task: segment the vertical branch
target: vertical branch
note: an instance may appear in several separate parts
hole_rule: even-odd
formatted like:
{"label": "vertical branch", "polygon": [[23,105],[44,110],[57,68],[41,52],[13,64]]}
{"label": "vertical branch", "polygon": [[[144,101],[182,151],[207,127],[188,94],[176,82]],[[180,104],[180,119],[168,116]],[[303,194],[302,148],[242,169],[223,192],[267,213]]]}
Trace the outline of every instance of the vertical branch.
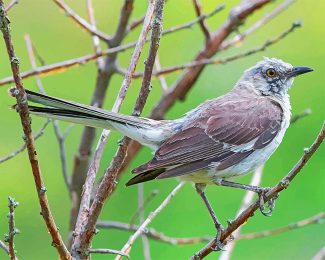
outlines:
{"label": "vertical branch", "polygon": [[[94,143],[96,130],[93,128],[85,127],[82,133],[77,156],[75,156],[73,169],[71,177],[71,183],[70,188],[72,196],[72,206],[70,215],[69,236],[69,246],[72,241],[72,231],[75,229],[77,216],[79,211],[79,205],[81,204],[82,188],[86,180],[86,178],[89,167],[89,162],[92,154],[91,149]],[[98,69],[95,87],[90,105],[98,107],[102,107],[104,102],[108,86],[116,69],[116,61],[118,53],[117,52],[106,57],[104,63]],[[133,0],[125,0],[120,13],[120,18],[118,26],[114,35],[110,42],[110,47],[113,48],[120,45],[125,35],[127,23],[131,15],[133,8]],[[100,155],[96,154],[97,157],[100,161]],[[91,165],[90,168],[94,168]],[[102,136],[101,138],[106,138]]]}
{"label": "vertical branch", "polygon": [[14,243],[14,236],[20,232],[15,228],[14,213],[15,208],[20,204],[14,200],[16,199],[9,197],[8,198],[8,208],[9,206],[8,222],[9,229],[8,230],[8,234],[6,237],[5,241],[8,242],[9,255],[11,260],[17,260]]}
{"label": "vertical branch", "polygon": [[53,240],[53,244],[57,250],[62,259],[70,259],[71,257],[63,242],[51,212],[46,194],[46,189],[44,185],[35,148],[31,127],[29,113],[26,98],[26,93],[22,83],[19,68],[19,61],[15,53],[10,33],[9,19],[6,15],[3,1],[0,0],[0,28],[2,32],[9,58],[12,72],[15,81],[16,89],[11,89],[11,93],[16,97],[17,103],[17,108],[20,116],[21,122],[25,137],[25,140],[28,152],[29,159],[32,170],[41,209],[42,216],[47,226],[47,228]]}
{"label": "vertical branch", "polygon": [[[74,239],[72,249],[73,255],[83,258],[86,258],[93,235],[94,235],[95,225],[105,200],[110,195],[116,184],[116,178],[125,156],[127,145],[129,141],[129,138],[125,138],[120,142],[120,146],[111,163],[111,167],[106,170],[104,177],[98,189],[93,203],[89,209],[91,191],[93,187],[98,166],[92,164],[91,169],[95,169],[88,172],[85,184],[75,231],[76,236]],[[138,61],[148,33],[150,29],[150,25],[154,10],[155,4],[155,0],[149,0],[148,7],[142,30],[139,37],[137,44],[133,53],[131,59],[128,69],[117,97],[112,110],[114,112],[118,112],[124,99],[128,88],[131,82]],[[159,44],[161,30],[159,27],[157,36],[157,30],[153,31],[152,36],[152,40],[149,52],[149,56],[145,68],[145,73],[140,92],[133,111],[133,115],[140,115],[150,91],[150,82],[153,64]],[[101,136],[101,141],[97,147],[99,148],[104,146],[107,140],[110,131],[104,130]],[[97,157],[101,158],[101,153],[98,148],[96,151],[96,159],[94,163],[101,161]],[[160,22],[158,26],[162,26]]]}

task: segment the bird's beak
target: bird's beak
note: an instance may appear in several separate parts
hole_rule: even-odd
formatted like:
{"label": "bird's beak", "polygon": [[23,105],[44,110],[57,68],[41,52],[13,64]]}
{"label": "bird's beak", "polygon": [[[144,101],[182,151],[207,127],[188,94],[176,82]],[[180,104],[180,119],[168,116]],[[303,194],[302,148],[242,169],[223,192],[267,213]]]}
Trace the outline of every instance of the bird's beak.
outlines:
{"label": "bird's beak", "polygon": [[298,67],[294,67],[292,71],[291,71],[286,75],[289,77],[293,77],[306,73],[313,71],[313,69],[309,67],[299,66]]}

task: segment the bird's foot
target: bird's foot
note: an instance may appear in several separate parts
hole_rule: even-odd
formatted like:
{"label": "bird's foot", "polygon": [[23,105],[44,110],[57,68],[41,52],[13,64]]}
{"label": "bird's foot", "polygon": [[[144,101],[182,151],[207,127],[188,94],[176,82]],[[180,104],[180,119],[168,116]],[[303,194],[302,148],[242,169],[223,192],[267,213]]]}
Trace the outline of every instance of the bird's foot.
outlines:
{"label": "bird's foot", "polygon": [[266,187],[262,188],[257,192],[259,197],[259,208],[261,212],[263,215],[268,217],[271,216],[272,213],[275,206],[275,202],[278,197],[278,195],[272,198],[267,202],[265,204],[265,195],[273,188],[269,187]]}
{"label": "bird's foot", "polygon": [[223,251],[226,244],[226,243],[221,242],[221,238],[223,231],[224,233],[224,229],[221,225],[217,225],[216,223],[217,234],[215,239],[216,243],[216,245],[213,249],[213,251]]}

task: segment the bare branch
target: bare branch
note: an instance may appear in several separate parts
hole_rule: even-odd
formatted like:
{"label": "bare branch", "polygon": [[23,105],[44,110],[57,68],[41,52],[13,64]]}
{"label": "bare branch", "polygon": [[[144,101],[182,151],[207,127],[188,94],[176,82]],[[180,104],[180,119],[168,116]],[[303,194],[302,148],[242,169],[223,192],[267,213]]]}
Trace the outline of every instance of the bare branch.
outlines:
{"label": "bare branch", "polygon": [[[93,0],[86,0],[87,12],[90,24],[95,31],[96,29],[96,23],[93,6],[92,1]],[[101,52],[100,41],[99,37],[97,35],[93,35],[92,38],[94,50],[96,54],[99,54]],[[100,68],[102,67],[104,62],[102,58],[99,57],[97,60],[97,64],[98,68]]]}
{"label": "bare branch", "polygon": [[[158,75],[158,78],[160,82],[160,84],[164,92],[168,90],[168,85],[166,80],[164,76],[160,75]],[[159,56],[157,55],[155,62],[155,67],[156,71],[160,71],[161,70],[161,66]]]}
{"label": "bare branch", "polygon": [[143,16],[139,18],[132,21],[131,24],[129,24],[126,30],[126,34],[128,34],[128,33],[136,28],[142,24],[145,18],[145,16]]}
{"label": "bare branch", "polygon": [[9,254],[9,249],[5,243],[1,240],[0,241],[0,248],[4,250],[6,254],[10,255]]}
{"label": "bare branch", "polygon": [[19,234],[19,230],[15,228],[14,211],[19,204],[20,203],[16,202],[14,198],[8,197],[8,205],[9,209],[8,220],[8,227],[9,225],[8,235],[5,235],[5,241],[8,242],[9,255],[11,260],[17,260],[14,243],[14,238],[16,234]]}
{"label": "bare branch", "polygon": [[231,39],[224,41],[221,45],[219,49],[220,50],[225,50],[232,46],[239,44],[245,40],[248,36],[252,34],[257,30],[269,22],[274,18],[276,17],[285,10],[292,4],[297,0],[286,0],[277,7],[274,9],[269,13],[265,15],[251,26],[244,32],[237,35]]}
{"label": "bare branch", "polygon": [[60,234],[56,225],[49,207],[48,200],[46,194],[46,189],[44,185],[34,144],[34,139],[32,133],[28,108],[25,91],[19,71],[19,61],[15,53],[10,34],[9,19],[6,15],[3,0],[0,0],[0,26],[8,54],[12,72],[15,82],[16,88],[12,90],[12,94],[16,97],[17,103],[17,108],[20,116],[21,122],[25,136],[25,140],[28,152],[29,159],[35,182],[36,189],[41,207],[41,213],[46,224],[48,231],[52,237],[53,243],[58,253],[62,259],[70,259],[71,257],[64,244]]}
{"label": "bare branch", "polygon": [[[182,182],[176,186],[173,190],[159,206],[156,210],[153,211],[141,225],[137,231],[130,237],[128,241],[124,246],[121,251],[128,254],[131,250],[132,245],[137,238],[143,233],[145,229],[158,214],[168,205],[170,201],[176,194],[184,185],[184,182]],[[115,260],[121,259],[120,257],[116,257]]]}
{"label": "bare branch", "polygon": [[[210,31],[206,22],[203,18],[202,20],[199,21],[199,24],[207,42],[210,39],[211,35],[210,36]],[[193,0],[193,4],[195,9],[195,11],[198,17],[201,17],[202,15],[202,6],[200,2],[200,0]]]}
{"label": "bare branch", "polygon": [[[64,138],[60,131],[59,124],[60,123],[56,120],[52,120],[53,124],[55,135],[59,145],[60,155],[61,166],[62,172],[66,186],[68,191],[70,190],[70,182],[68,174],[66,153],[64,141]],[[36,69],[37,66],[35,57],[33,45],[30,37],[27,33],[24,37],[30,62],[33,69]],[[40,92],[44,94],[45,94],[45,90],[43,86],[42,82],[39,76],[35,76],[36,83]],[[71,194],[69,193],[69,194],[71,198]]]}
{"label": "bare branch", "polygon": [[309,108],[306,109],[302,112],[300,114],[294,115],[291,119],[290,124],[294,124],[295,123],[299,120],[311,114],[312,112],[313,111]]}
{"label": "bare branch", "polygon": [[[325,122],[323,125],[316,139],[310,148],[306,148],[304,151],[304,154],[301,158],[286,176],[273,187],[270,191],[265,194],[265,202],[266,202],[275,197],[283,190],[287,188],[293,180],[314,154],[320,146],[323,141],[325,137]],[[212,240],[204,247],[194,255],[191,257],[194,259],[201,259],[209,254],[213,251],[216,246],[216,242],[222,243],[226,243],[229,236],[239,227],[243,224],[247,222],[248,220],[259,207],[259,200],[257,200],[249,206],[233,221],[229,224],[225,230],[221,233],[220,237],[220,241]]]}
{"label": "bare branch", "polygon": [[[27,148],[26,143],[19,148],[8,155],[2,158],[0,158],[0,163],[2,163],[16,156],[20,153],[24,151]],[[43,126],[41,128],[34,136],[34,140],[36,140],[42,136],[43,135],[46,128],[50,122],[50,120],[47,120]]]}
{"label": "bare branch", "polygon": [[316,255],[311,259],[314,260],[324,260],[325,258],[325,245],[324,247],[319,250],[321,251],[318,251]]}
{"label": "bare branch", "polygon": [[20,2],[18,1],[20,0],[12,0],[5,8],[6,12],[8,13],[12,7],[13,7]]}
{"label": "bare branch", "polygon": [[[27,71],[21,73],[22,79],[37,75],[41,76],[44,75],[49,75],[61,72],[63,72],[69,68],[79,65],[83,65],[91,61],[97,60],[99,58],[105,56],[113,56],[118,53],[134,47],[136,46],[137,42],[131,42],[124,45],[113,47],[109,49],[104,50],[96,54],[90,54],[75,58],[43,66]],[[166,35],[183,29],[187,29],[192,27],[193,25],[201,20],[211,16],[215,14],[219,11],[223,9],[224,5],[219,5],[215,10],[210,13],[197,18],[187,23],[167,29],[161,33],[162,35]],[[14,82],[13,77],[9,76],[0,80],[0,86],[10,83]],[[150,41],[150,38],[147,38],[146,41]],[[115,67],[112,68],[116,69]]]}
{"label": "bare branch", "polygon": [[129,255],[126,254],[120,251],[111,249],[91,249],[90,248],[89,253],[94,254],[111,254],[123,256],[127,258],[128,259],[130,259]]}
{"label": "bare branch", "polygon": [[[155,230],[152,228],[145,228],[143,232],[143,235],[147,236],[149,238],[162,242],[173,245],[181,245],[192,244],[211,241],[212,237],[208,236],[204,237],[189,237],[183,238],[171,237],[164,234]],[[132,225],[128,223],[126,223],[115,221],[98,221],[96,225],[97,228],[100,228],[115,229],[124,231],[135,232],[139,229],[140,226],[136,225]]]}
{"label": "bare branch", "polygon": [[323,212],[318,214],[300,221],[295,222],[290,224],[286,226],[271,230],[267,230],[254,233],[247,234],[243,234],[238,237],[239,240],[248,240],[253,239],[266,237],[280,234],[289,231],[304,227],[313,224],[319,224],[325,217],[325,212]]}
{"label": "bare branch", "polygon": [[101,39],[108,43],[110,45],[111,38],[112,37],[100,31],[95,28],[84,19],[74,12],[64,1],[60,0],[53,0],[66,14],[69,17],[78,25],[80,26],[88,32],[99,37]]}
{"label": "bare branch", "polygon": [[[94,234],[95,225],[104,202],[116,185],[116,176],[125,156],[127,146],[129,139],[124,137],[119,148],[111,163],[111,167],[106,170],[104,177],[97,191],[94,202],[89,209],[91,191],[93,187],[98,167],[96,163],[101,156],[102,152],[102,148],[106,142],[110,131],[106,130],[103,130],[100,142],[97,147],[101,149],[96,149],[95,156],[96,160],[92,164],[88,173],[85,184],[75,231],[76,235],[72,249],[74,255],[83,254],[88,250],[90,242]],[[132,55],[129,67],[121,86],[119,93],[112,109],[113,112],[118,112],[124,99],[129,86],[147,36],[149,30],[155,7],[155,0],[149,1],[146,16],[143,27],[136,46]],[[134,108],[133,115],[139,115],[143,108],[150,90],[150,83],[152,68],[158,47],[161,33],[160,27],[156,29],[155,23],[160,21],[156,18],[155,22],[153,26],[152,40],[145,68],[145,73],[139,95]]]}

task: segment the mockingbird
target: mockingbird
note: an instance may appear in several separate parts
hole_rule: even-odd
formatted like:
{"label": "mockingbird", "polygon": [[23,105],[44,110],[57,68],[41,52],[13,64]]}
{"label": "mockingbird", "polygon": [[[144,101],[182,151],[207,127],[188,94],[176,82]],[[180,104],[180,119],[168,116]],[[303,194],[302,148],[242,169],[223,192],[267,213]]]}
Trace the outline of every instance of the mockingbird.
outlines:
{"label": "mockingbird", "polygon": [[214,184],[239,188],[256,192],[261,198],[261,210],[262,214],[269,214],[264,209],[262,199],[268,188],[240,184],[229,181],[236,177],[241,176],[255,169],[266,161],[281,143],[285,132],[289,125],[291,110],[288,91],[293,83],[295,76],[312,71],[310,67],[295,67],[278,59],[272,58],[266,58],[246,71],[230,92],[218,98],[206,101],[177,120],[155,120],[119,114],[105,110],[28,91],[27,96],[28,101],[41,104],[46,107],[29,106],[30,112],[36,115],[85,125],[93,127],[107,128],[119,131],[123,134],[151,148],[155,151],[154,157],[148,162],[136,168],[132,172],[137,175],[127,182],[127,186],[155,179],[178,177],[182,180],[190,181],[195,183],[197,191],[204,201],[219,232],[222,226],[216,217],[204,193],[204,189],[207,184]]}

